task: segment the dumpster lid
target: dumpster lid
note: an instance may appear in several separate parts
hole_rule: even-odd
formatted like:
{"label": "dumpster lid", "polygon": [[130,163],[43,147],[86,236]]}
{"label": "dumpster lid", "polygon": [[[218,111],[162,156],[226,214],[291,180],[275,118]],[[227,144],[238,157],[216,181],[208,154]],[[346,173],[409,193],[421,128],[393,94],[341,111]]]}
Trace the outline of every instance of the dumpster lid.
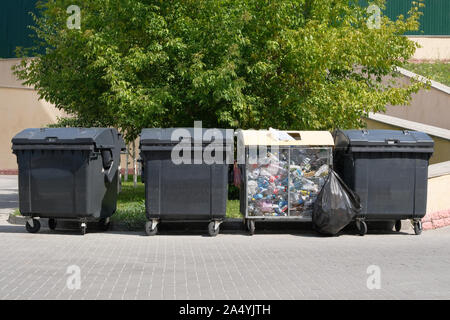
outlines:
{"label": "dumpster lid", "polygon": [[12,140],[13,145],[80,145],[95,144],[98,149],[107,149],[119,147],[121,149],[125,148],[123,141],[116,129],[108,128],[29,128],[31,129],[26,129],[17,134]]}
{"label": "dumpster lid", "polygon": [[141,130],[140,141],[141,145],[170,144],[177,144],[181,141],[183,137],[195,143],[203,143],[207,144],[214,143],[219,137],[219,144],[233,144],[234,141],[232,129],[227,136],[227,130],[223,129],[217,129],[195,128],[201,132],[196,134],[195,135],[194,128],[150,128]]}
{"label": "dumpster lid", "polygon": [[422,147],[433,147],[434,143],[432,139],[427,134],[422,132],[402,130],[345,130],[343,131],[337,131],[336,138],[336,147],[343,146],[399,146]]}
{"label": "dumpster lid", "polygon": [[246,146],[262,145],[301,146],[334,146],[334,141],[330,132],[326,131],[283,131],[272,129],[267,130],[240,130],[238,133],[238,140]]}

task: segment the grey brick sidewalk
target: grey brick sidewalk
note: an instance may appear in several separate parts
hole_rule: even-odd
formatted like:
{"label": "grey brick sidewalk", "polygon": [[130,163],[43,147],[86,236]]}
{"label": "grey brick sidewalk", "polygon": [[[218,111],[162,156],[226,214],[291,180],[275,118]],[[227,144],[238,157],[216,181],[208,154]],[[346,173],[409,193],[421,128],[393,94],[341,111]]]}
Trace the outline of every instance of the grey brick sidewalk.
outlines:
{"label": "grey brick sidewalk", "polygon": [[[149,238],[140,233],[90,233],[83,237],[73,232],[50,232],[44,229],[36,235],[26,233],[23,226],[14,226],[1,223],[0,228],[0,299],[245,299],[382,299],[450,298],[450,228],[424,232],[420,237],[409,234],[370,234],[364,237],[345,235],[334,238],[325,238],[306,233],[294,235],[286,234],[264,234],[251,237],[244,235],[219,235],[216,239],[197,235],[161,235]],[[70,265],[79,266],[81,273],[81,288],[77,290],[68,290],[66,283],[69,276],[66,272]],[[381,273],[381,289],[368,290],[366,283],[368,277],[367,268],[371,265],[379,266]]]}

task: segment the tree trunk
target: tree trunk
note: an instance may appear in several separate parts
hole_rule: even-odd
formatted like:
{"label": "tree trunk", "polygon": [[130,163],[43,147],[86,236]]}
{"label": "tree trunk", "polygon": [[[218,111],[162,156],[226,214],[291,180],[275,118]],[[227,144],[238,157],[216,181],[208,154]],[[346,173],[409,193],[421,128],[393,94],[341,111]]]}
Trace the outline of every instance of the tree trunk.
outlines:
{"label": "tree trunk", "polygon": [[134,175],[133,180],[134,188],[138,187],[137,186],[137,166],[136,149],[136,145],[134,140],[133,143],[133,157]]}
{"label": "tree trunk", "polygon": [[124,177],[125,182],[129,181],[128,180],[129,163],[129,144],[127,144],[126,149],[126,165]]}

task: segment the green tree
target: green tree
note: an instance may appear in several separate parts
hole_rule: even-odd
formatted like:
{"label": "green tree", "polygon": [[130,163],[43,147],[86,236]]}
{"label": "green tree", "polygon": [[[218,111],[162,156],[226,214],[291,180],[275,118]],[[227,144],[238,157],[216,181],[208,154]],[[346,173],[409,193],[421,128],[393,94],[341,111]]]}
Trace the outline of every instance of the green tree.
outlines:
{"label": "green tree", "polygon": [[[380,28],[369,28],[370,14],[354,0],[181,0],[177,1],[157,0],[51,0],[40,3],[40,13],[36,18],[37,46],[24,54],[35,56],[32,60],[24,59],[15,72],[26,84],[34,86],[42,97],[74,117],[63,120],[63,124],[90,126],[114,126],[121,129],[129,142],[145,127],[192,126],[194,120],[201,120],[209,127],[304,129],[326,129],[359,127],[363,125],[362,118],[370,112],[382,111],[387,104],[405,104],[424,84],[415,81],[403,86],[382,79],[397,76],[395,69],[411,57],[416,49],[415,43],[402,36],[406,31],[418,29],[421,3],[414,3],[407,17],[401,16],[394,22],[382,16]],[[67,24],[67,6],[77,3],[81,9],[81,29],[68,29]],[[384,0],[370,2],[383,8]]]}

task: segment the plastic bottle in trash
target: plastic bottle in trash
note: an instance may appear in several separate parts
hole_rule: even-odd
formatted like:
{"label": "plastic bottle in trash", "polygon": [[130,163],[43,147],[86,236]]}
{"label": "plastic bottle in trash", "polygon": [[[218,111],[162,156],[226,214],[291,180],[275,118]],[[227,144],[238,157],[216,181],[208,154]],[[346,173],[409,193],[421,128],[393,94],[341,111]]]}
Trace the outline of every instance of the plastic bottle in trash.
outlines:
{"label": "plastic bottle in trash", "polygon": [[255,180],[259,177],[260,171],[260,169],[258,168],[253,169],[249,170],[248,175],[249,178],[253,180]]}
{"label": "plastic bottle in trash", "polygon": [[298,190],[302,188],[302,182],[300,180],[296,180],[292,182],[292,184],[291,188],[293,188],[297,190]]}
{"label": "plastic bottle in trash", "polygon": [[278,206],[281,208],[285,207],[287,205],[287,201],[283,200],[278,202]]}
{"label": "plastic bottle in trash", "polygon": [[265,213],[269,212],[273,212],[273,207],[271,202],[263,200],[258,202],[258,206],[261,211]]}
{"label": "plastic bottle in trash", "polygon": [[329,166],[326,164],[322,165],[317,171],[316,170],[315,177],[320,177],[328,175],[329,171]]}
{"label": "plastic bottle in trash", "polygon": [[258,183],[256,181],[252,180],[251,180],[247,182],[247,187],[249,195],[250,194],[255,194],[257,190],[258,186]]}
{"label": "plastic bottle in trash", "polygon": [[303,177],[303,172],[299,169],[297,169],[292,172],[293,178],[301,179],[302,175]]}
{"label": "plastic bottle in trash", "polygon": [[272,176],[269,178],[269,182],[273,183],[281,177],[278,175],[274,176]]}
{"label": "plastic bottle in trash", "polygon": [[269,181],[266,179],[262,177],[259,177],[257,181],[258,181],[258,187],[261,188],[267,188],[269,185]]}
{"label": "plastic bottle in trash", "polygon": [[317,192],[318,192],[318,186],[316,184],[309,180],[305,178],[303,178],[302,181],[303,185],[302,186],[302,190]]}
{"label": "plastic bottle in trash", "polygon": [[253,201],[263,199],[264,196],[263,195],[259,193],[260,194],[255,194],[252,199]]}

